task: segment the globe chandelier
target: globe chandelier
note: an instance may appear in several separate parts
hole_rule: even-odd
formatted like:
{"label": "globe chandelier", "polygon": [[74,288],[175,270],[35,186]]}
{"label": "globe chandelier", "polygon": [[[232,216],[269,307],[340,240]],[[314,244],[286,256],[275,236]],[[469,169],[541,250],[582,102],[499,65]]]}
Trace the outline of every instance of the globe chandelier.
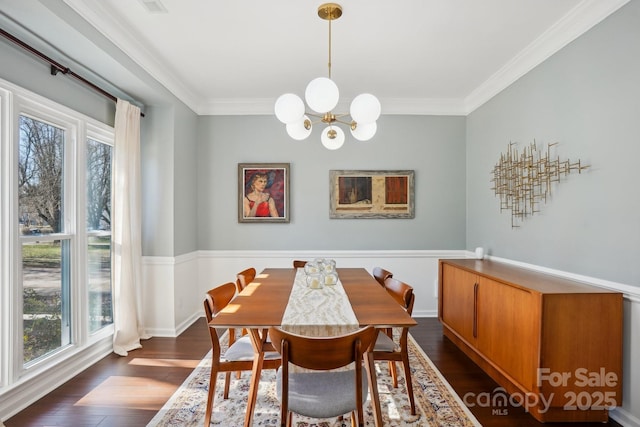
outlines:
{"label": "globe chandelier", "polygon": [[373,95],[368,93],[360,94],[351,101],[349,113],[333,113],[339,99],[339,89],[331,77],[331,22],[342,16],[342,7],[335,3],[325,3],[318,7],[318,16],[329,22],[329,50],[328,77],[317,77],[307,85],[305,92],[306,104],[311,111],[306,111],[304,102],[298,95],[291,93],[285,93],[278,98],[275,103],[275,114],[278,119],[285,124],[288,135],[295,140],[304,140],[311,134],[313,125],[319,123],[328,125],[322,130],[321,141],[324,147],[331,150],[336,150],[344,144],[345,138],[345,133],[338,124],[348,126],[354,138],[360,141],[368,141],[374,136],[377,130],[377,120],[381,112],[381,105],[378,99]]}

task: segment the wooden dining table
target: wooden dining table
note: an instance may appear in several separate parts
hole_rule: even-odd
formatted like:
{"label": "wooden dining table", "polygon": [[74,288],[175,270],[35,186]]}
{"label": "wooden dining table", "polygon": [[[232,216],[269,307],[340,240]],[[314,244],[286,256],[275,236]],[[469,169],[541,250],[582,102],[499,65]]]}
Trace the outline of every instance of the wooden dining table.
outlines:
{"label": "wooden dining table", "polygon": [[[280,326],[286,309],[297,272],[296,268],[266,268],[250,283],[222,310],[209,322],[209,327],[222,328],[242,328],[248,330],[256,354],[253,365],[251,382],[245,419],[245,427],[250,427],[252,423],[261,372],[264,360],[264,352],[273,348],[267,340],[269,327]],[[371,325],[379,328],[398,327],[411,327],[418,324],[364,268],[337,268],[338,275],[360,327]],[[367,369],[371,391],[376,426],[382,426],[382,417],[375,373]]]}

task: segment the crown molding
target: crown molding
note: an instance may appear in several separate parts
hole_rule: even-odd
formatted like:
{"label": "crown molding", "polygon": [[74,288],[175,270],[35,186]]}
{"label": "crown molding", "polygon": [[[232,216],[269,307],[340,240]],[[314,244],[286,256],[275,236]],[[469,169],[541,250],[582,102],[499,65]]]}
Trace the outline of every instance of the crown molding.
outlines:
{"label": "crown molding", "polygon": [[165,65],[156,60],[153,48],[141,42],[141,38],[120,23],[117,15],[107,6],[107,2],[87,2],[80,0],[63,0],[66,4],[94,27],[106,38],[121,50],[143,69],[147,73],[156,80],[177,98],[192,109],[198,104],[199,97],[184,84],[179,77],[167,69]]}
{"label": "crown molding", "polygon": [[471,113],[527,73],[564,47],[596,25],[628,2],[630,0],[584,0],[576,6],[560,20],[547,30],[477,88],[468,95],[464,102],[466,114]]}

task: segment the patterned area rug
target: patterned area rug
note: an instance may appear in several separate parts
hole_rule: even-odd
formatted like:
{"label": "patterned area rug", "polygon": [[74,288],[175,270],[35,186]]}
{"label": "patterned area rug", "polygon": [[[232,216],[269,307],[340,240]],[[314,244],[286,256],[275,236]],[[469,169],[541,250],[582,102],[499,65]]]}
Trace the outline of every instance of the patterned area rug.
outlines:
{"label": "patterned area rug", "polygon": [[[376,362],[377,375],[384,425],[397,427],[410,426],[481,426],[462,402],[413,338],[409,336],[409,348],[417,415],[410,415],[410,407],[406,392],[406,385],[400,364],[397,364],[399,373],[398,388],[392,388],[387,362]],[[173,426],[202,426],[205,411],[210,368],[210,354],[208,354],[154,418],[150,422],[146,427]],[[243,372],[239,380],[232,376],[231,391],[227,400],[221,399],[224,386],[224,375],[219,373],[211,425],[225,427],[243,426],[245,411],[249,389],[250,372]],[[276,396],[274,370],[262,371],[260,386],[254,417],[254,426],[279,426],[279,403]],[[294,427],[344,427],[351,426],[349,416],[345,416],[343,421],[336,419],[317,420],[294,415]],[[365,404],[365,426],[374,426],[372,408],[369,399]]]}

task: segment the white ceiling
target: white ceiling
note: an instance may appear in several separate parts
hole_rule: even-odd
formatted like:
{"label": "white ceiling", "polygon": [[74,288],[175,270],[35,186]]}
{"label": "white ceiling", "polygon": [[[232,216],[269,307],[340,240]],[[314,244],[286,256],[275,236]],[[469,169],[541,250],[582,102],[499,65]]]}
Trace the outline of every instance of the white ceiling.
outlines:
{"label": "white ceiling", "polygon": [[[363,91],[373,93],[381,100],[383,114],[467,114],[620,7],[629,0],[404,0],[395,2],[376,0],[344,0],[343,16],[332,23],[332,77],[341,91],[341,106]],[[307,83],[314,78],[328,75],[329,24],[316,15],[321,1],[285,0],[259,1],[167,0],[62,0],[198,114],[271,114],[275,100],[281,93],[292,92],[302,96]],[[150,12],[144,5],[152,1],[167,11],[159,13]],[[68,52],[77,58],[84,54]]]}

